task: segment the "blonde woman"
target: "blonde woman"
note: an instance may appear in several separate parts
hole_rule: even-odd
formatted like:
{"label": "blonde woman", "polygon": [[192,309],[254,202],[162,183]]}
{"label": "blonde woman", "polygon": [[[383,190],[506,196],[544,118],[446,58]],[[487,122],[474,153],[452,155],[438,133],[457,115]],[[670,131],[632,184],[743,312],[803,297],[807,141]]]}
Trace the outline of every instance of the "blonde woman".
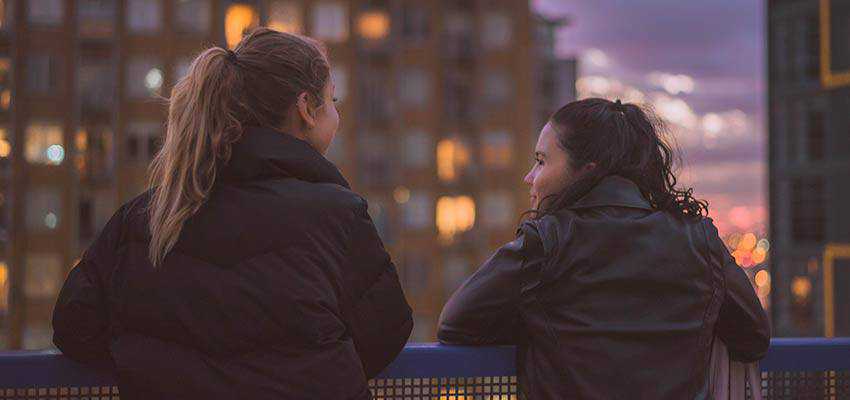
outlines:
{"label": "blonde woman", "polygon": [[321,45],[305,37],[260,28],[245,38],[233,52],[216,46],[205,51],[193,61],[188,74],[173,89],[163,147],[151,165],[150,190],[128,203],[115,214],[69,276],[58,299],[53,318],[55,345],[72,359],[117,370],[122,399],[370,399],[367,380],[382,370],[401,351],[412,329],[411,310],[400,287],[396,271],[368,215],[366,200],[352,192],[337,168],[324,157],[338,126],[329,61]]}

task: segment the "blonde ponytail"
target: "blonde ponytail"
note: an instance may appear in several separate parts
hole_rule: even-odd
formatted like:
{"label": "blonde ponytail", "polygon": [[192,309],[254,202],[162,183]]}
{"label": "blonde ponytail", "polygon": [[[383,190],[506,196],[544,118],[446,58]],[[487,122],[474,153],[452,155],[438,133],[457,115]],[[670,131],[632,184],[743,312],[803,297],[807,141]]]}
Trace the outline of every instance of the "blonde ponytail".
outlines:
{"label": "blonde ponytail", "polygon": [[149,259],[155,267],[160,265],[165,257],[175,244],[186,220],[197,212],[207,199],[213,186],[220,161],[217,156],[229,156],[230,143],[234,142],[239,131],[238,122],[232,115],[228,102],[235,72],[226,70],[234,66],[228,64],[227,50],[217,47],[206,50],[194,60],[187,75],[174,86],[170,100],[166,134],[162,148],[151,163],[149,177],[149,186],[152,190],[152,197],[149,204],[150,228],[151,238],[149,250]]}
{"label": "blonde ponytail", "polygon": [[284,125],[288,112],[301,93],[309,93],[315,98],[321,98],[321,92],[329,80],[330,66],[320,43],[306,37],[276,31],[266,28],[258,28],[242,40],[233,52],[216,46],[206,50],[193,61],[186,76],[175,85],[170,99],[166,133],[162,148],[152,162],[149,173],[149,184],[152,194],[148,207],[150,235],[149,258],[154,267],[158,267],[177,242],[185,222],[198,211],[207,200],[215,183],[217,173],[229,160],[232,146],[241,136],[243,127],[252,126],[279,128]]}

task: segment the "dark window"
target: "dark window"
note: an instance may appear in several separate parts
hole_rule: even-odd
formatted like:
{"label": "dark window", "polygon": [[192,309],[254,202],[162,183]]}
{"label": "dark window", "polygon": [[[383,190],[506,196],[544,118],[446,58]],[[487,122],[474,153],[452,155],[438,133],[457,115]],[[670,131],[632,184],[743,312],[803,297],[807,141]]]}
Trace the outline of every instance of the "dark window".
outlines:
{"label": "dark window", "polygon": [[128,157],[132,160],[138,160],[140,151],[139,148],[139,140],[136,136],[131,136],[127,138],[127,153]]}
{"label": "dark window", "polygon": [[148,152],[148,158],[153,159],[156,155],[160,148],[160,138],[157,136],[151,136],[147,138],[148,144],[147,148]]}
{"label": "dark window", "polygon": [[814,79],[819,79],[820,75],[820,29],[819,16],[815,15],[808,19],[806,41],[806,54],[805,73],[807,77]]}
{"label": "dark window", "polygon": [[807,148],[808,160],[813,161],[821,160],[824,158],[825,148],[825,137],[824,114],[823,112],[816,110],[810,110],[808,114],[807,139]]}
{"label": "dark window", "polygon": [[93,208],[91,200],[88,198],[81,198],[79,202],[79,237],[83,239],[91,238],[94,234],[93,213]]}
{"label": "dark window", "polygon": [[403,39],[407,42],[417,42],[427,40],[430,33],[429,18],[428,11],[426,7],[420,4],[415,4],[407,3],[402,6],[402,15],[401,32]]}
{"label": "dark window", "polygon": [[798,178],[792,182],[791,193],[792,238],[795,242],[814,243],[823,242],[825,227],[825,190],[823,178]]}

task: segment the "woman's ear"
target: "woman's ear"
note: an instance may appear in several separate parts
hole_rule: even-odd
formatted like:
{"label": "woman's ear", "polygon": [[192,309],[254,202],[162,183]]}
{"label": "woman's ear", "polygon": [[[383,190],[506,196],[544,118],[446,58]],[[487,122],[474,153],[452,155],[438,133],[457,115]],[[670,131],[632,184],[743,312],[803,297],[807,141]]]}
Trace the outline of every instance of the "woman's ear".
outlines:
{"label": "woman's ear", "polygon": [[300,116],[303,121],[308,129],[314,128],[316,124],[316,120],[313,114],[314,110],[311,110],[307,96],[307,92],[302,92],[298,97],[296,104],[297,109]]}

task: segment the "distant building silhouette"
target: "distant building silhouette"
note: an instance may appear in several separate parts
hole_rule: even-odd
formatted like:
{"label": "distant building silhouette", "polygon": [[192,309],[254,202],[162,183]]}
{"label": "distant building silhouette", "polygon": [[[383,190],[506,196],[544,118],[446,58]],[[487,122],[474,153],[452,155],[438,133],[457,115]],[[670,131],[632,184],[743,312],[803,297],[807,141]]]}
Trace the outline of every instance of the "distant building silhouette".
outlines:
{"label": "distant building silhouette", "polygon": [[780,336],[850,336],[850,183],[850,53],[850,2],[839,0],[772,0],[768,2],[769,128],[770,214],[772,283],[772,316],[775,335]]}

